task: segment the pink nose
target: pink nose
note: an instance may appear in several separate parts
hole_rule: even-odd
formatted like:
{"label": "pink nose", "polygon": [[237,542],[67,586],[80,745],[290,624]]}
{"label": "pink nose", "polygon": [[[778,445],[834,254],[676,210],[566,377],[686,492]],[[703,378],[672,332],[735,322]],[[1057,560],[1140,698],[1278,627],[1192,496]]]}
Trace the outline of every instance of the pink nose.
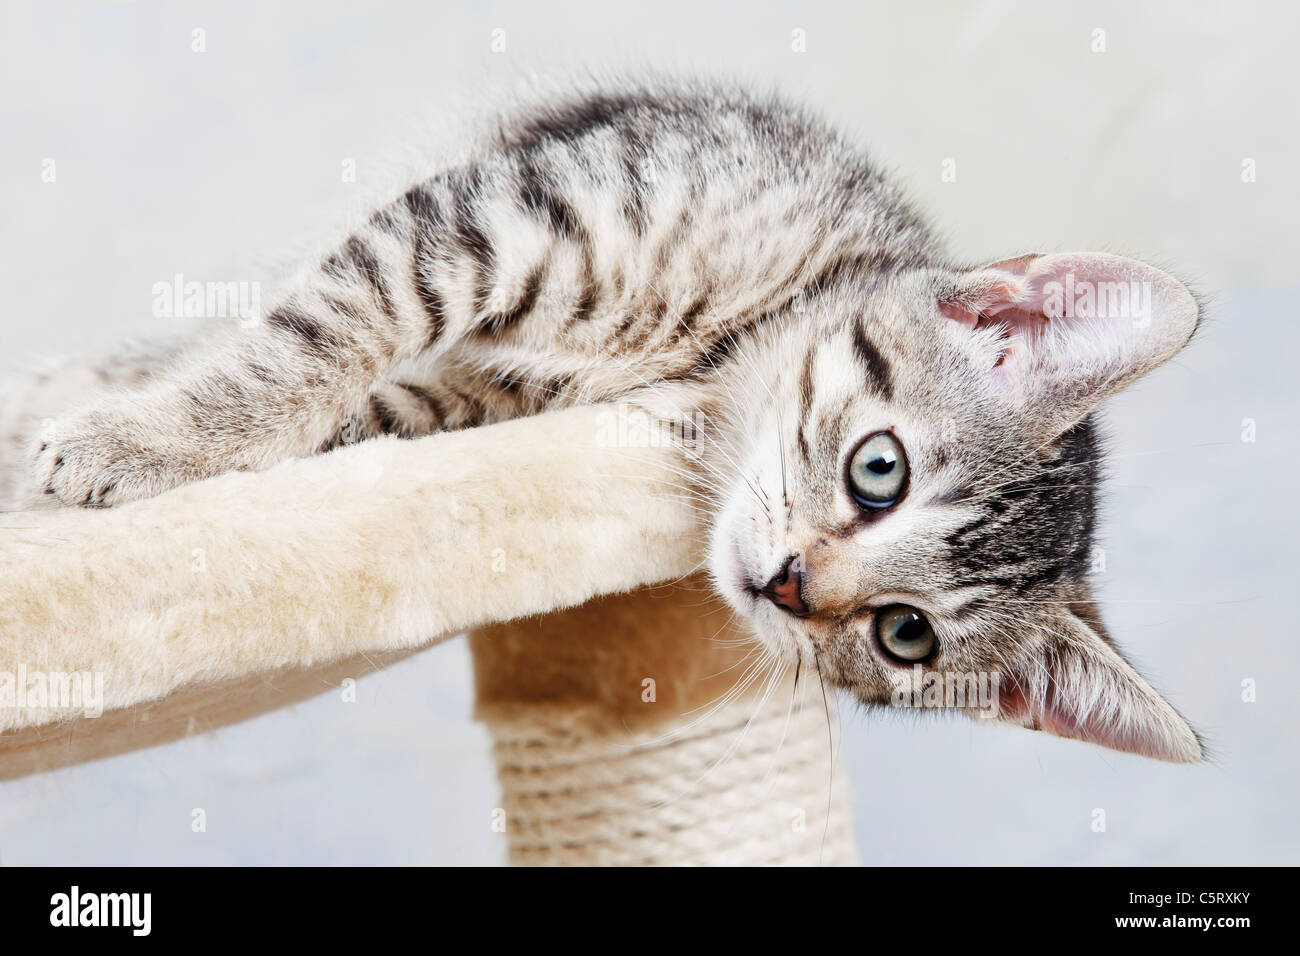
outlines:
{"label": "pink nose", "polygon": [[796,557],[790,556],[781,569],[759,592],[779,607],[799,617],[807,616],[810,612],[802,596],[802,588],[804,580],[803,572],[793,567]]}

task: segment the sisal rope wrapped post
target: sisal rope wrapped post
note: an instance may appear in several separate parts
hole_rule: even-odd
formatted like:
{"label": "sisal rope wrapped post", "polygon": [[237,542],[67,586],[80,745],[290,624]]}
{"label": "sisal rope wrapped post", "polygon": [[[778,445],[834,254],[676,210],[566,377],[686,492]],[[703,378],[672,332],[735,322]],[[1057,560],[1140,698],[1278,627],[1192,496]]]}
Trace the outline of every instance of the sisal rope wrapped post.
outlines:
{"label": "sisal rope wrapped post", "polygon": [[497,764],[508,858],[515,865],[857,865],[846,781],[841,768],[834,698],[805,670],[795,688],[792,672],[769,684],[761,678],[721,707],[716,703],[758,660],[756,648],[727,623],[729,614],[696,583],[601,599],[576,610],[480,630],[471,636],[478,695],[477,715],[490,728]]}

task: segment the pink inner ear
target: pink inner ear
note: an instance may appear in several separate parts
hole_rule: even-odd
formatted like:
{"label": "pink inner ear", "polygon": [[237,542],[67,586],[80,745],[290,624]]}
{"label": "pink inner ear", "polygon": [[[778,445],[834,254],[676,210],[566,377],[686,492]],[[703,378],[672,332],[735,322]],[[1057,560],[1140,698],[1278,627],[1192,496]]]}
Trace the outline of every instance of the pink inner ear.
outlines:
{"label": "pink inner ear", "polygon": [[941,302],[940,307],[941,314],[950,319],[954,320],[971,328],[975,328],[979,319],[979,312],[963,302],[959,301]]}
{"label": "pink inner ear", "polygon": [[996,325],[1006,326],[1011,331],[1024,332],[1038,329],[1050,319],[1043,309],[1044,295],[1018,280],[998,276],[990,270],[983,273],[949,300],[940,303],[940,313],[973,329],[985,328]]}
{"label": "pink inner ear", "polygon": [[1072,696],[1071,689],[1062,683],[1063,676],[1050,660],[1048,664],[1049,679],[1043,697],[1030,700],[1025,687],[1018,683],[999,688],[998,707],[1003,719],[1027,728],[1046,732],[1059,737],[1078,740],[1125,752],[1167,760],[1160,742],[1142,731],[1134,724],[1121,727],[1117,713],[1102,714],[1081,709],[1084,702]]}
{"label": "pink inner ear", "polygon": [[1187,341],[1196,327],[1199,311],[1194,297],[1178,280],[1143,263],[1105,253],[1066,253],[1024,256],[953,276],[936,303],[938,310],[965,331],[996,329],[1000,339],[986,331],[977,337],[982,360],[998,372],[993,378],[994,386],[1025,407],[1034,402],[1038,428],[1065,428],[1109,396],[1171,358]]}
{"label": "pink inner ear", "polygon": [[1001,321],[1019,332],[1041,329],[1047,321],[1058,321],[1078,313],[1121,325],[1142,315],[1131,314],[1146,289],[1146,308],[1175,306],[1181,313],[1178,325],[1193,326],[1197,308],[1190,294],[1173,278],[1141,262],[1103,253],[1069,253],[1049,255],[1032,254],[1002,261],[965,275],[960,285],[940,307],[943,315],[975,328]]}
{"label": "pink inner ear", "polygon": [[1034,296],[1021,283],[1008,279],[988,279],[972,284],[955,298],[940,303],[940,313],[972,330],[995,328],[1000,329],[1003,342],[1002,350],[994,364],[995,368],[1002,365],[1012,350],[1012,337],[1036,334],[1046,327],[1049,318],[1042,309],[1042,295]]}

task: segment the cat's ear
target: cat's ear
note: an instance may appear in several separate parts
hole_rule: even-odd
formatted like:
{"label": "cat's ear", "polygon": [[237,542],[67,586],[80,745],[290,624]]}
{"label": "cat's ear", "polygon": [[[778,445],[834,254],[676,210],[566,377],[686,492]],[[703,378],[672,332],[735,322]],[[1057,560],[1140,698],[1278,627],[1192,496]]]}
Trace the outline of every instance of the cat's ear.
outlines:
{"label": "cat's ear", "polygon": [[1007,681],[1005,674],[998,689],[997,716],[1001,721],[1148,757],[1173,762],[1196,762],[1204,757],[1201,742],[1193,729],[1090,624],[1071,614],[1054,625],[1052,641]]}
{"label": "cat's ear", "polygon": [[979,334],[995,389],[1054,436],[1078,421],[1105,399],[1171,358],[1189,340],[1199,321],[1200,307],[1191,292],[1174,277],[1139,261],[1103,253],[1072,253],[1046,255],[1030,254],[953,276],[939,288],[939,312]]}

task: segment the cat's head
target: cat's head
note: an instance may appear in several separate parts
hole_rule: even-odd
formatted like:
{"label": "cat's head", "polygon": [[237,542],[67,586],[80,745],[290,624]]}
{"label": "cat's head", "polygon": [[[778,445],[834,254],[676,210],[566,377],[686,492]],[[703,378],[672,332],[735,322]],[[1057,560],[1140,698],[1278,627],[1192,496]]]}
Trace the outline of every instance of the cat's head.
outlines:
{"label": "cat's head", "polygon": [[1175,355],[1200,320],[1197,301],[1177,280],[1143,263],[1106,254],[1029,255],[968,271],[929,269],[897,274],[869,285],[850,280],[808,299],[782,332],[773,333],[753,374],[760,399],[741,412],[745,445],[732,451],[737,477],[711,532],[711,569],[720,590],[773,650],[787,657],[814,655],[823,675],[870,705],[956,706],[1007,722],[1166,760],[1195,762],[1203,753],[1195,732],[1123,658],[1100,624],[1089,587],[1100,451],[1090,412],[1109,396]]}

